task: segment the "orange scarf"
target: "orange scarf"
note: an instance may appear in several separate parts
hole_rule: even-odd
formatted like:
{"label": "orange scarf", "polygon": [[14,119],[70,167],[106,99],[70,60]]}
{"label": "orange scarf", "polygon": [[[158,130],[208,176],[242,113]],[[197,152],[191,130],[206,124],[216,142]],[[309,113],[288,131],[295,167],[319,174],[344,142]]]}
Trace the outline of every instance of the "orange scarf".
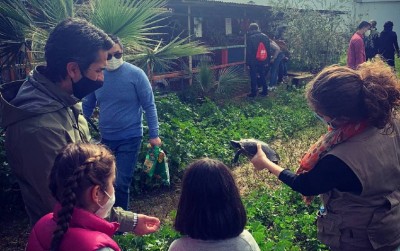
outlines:
{"label": "orange scarf", "polygon": [[[323,157],[332,149],[339,144],[358,134],[362,132],[366,129],[368,125],[366,121],[365,121],[354,124],[349,123],[337,129],[333,129],[330,127],[328,127],[328,132],[320,137],[317,142],[312,145],[303,157],[300,162],[300,167],[297,169],[296,174],[304,173],[310,171],[316,165],[319,160]],[[310,197],[305,197],[305,201],[308,205],[310,203],[313,197],[309,196]]]}

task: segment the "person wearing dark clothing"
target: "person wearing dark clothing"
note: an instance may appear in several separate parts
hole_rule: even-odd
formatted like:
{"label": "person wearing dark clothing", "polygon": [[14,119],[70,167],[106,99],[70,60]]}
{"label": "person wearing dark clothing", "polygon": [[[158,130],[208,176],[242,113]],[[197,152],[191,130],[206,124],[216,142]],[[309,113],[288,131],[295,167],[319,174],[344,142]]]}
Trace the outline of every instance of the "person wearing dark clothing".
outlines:
{"label": "person wearing dark clothing", "polygon": [[305,202],[310,203],[315,195],[319,195],[322,200],[316,223],[318,239],[333,251],[385,251],[400,250],[400,191],[399,187],[400,171],[400,118],[396,111],[400,106],[400,93],[399,80],[391,68],[380,57],[359,65],[356,70],[343,66],[332,65],[322,70],[307,86],[306,98],[310,107],[318,118],[328,125],[328,131],[318,139],[303,156],[299,167],[295,173],[272,162],[263,152],[260,144],[257,145],[258,151],[251,161],[256,170],[267,169],[284,183],[304,196]]}
{"label": "person wearing dark clothing", "polygon": [[392,31],[393,29],[393,22],[389,21],[387,21],[384,25],[384,30],[381,32],[380,37],[380,45],[379,52],[389,65],[393,67],[395,66],[394,55],[395,51],[396,52],[398,57],[400,57],[399,44],[398,46],[397,36],[396,32]]}
{"label": "person wearing dark clothing", "polygon": [[287,42],[284,35],[287,28],[287,27],[288,26],[284,25],[278,28],[276,32],[274,37],[274,41],[277,43],[281,50],[284,54],[284,56],[280,62],[279,66],[278,75],[278,83],[282,82],[286,77],[287,79],[287,65],[289,58],[289,51],[287,46]]}
{"label": "person wearing dark clothing", "polygon": [[365,42],[365,48],[366,60],[372,59],[377,53],[378,55],[379,43],[379,32],[378,32],[376,27],[377,23],[375,20],[371,20],[370,23],[371,24],[370,33],[369,35],[365,34],[365,39],[364,44]]}
{"label": "person wearing dark clothing", "polygon": [[[265,77],[266,75],[266,67],[269,63],[270,55],[270,44],[268,36],[263,33],[259,30],[259,26],[255,23],[251,23],[247,35],[246,58],[246,63],[248,67],[250,72],[251,86],[251,91],[248,95],[248,97],[253,97],[257,96],[258,88],[258,77],[263,89],[260,95],[264,96],[268,95],[268,91]],[[267,57],[264,61],[260,61],[256,58],[257,52],[260,42],[263,43],[267,51]]]}

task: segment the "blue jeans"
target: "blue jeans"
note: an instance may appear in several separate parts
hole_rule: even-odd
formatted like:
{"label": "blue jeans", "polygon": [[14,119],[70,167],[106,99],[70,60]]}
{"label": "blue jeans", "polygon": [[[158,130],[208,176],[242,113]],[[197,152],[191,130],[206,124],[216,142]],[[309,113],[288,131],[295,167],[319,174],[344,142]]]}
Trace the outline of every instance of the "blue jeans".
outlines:
{"label": "blue jeans", "polygon": [[277,85],[278,79],[278,75],[280,63],[281,61],[284,57],[284,53],[280,52],[277,57],[272,64],[270,72],[270,87],[275,86]]}
{"label": "blue jeans", "polygon": [[129,192],[132,181],[135,168],[139,151],[140,151],[142,141],[142,137],[135,137],[130,139],[118,140],[110,140],[102,139],[102,143],[108,147],[114,154],[116,158],[116,172],[115,193],[116,201],[114,205],[116,207],[121,207],[126,210],[128,210],[129,200]]}
{"label": "blue jeans", "polygon": [[283,81],[283,79],[286,75],[287,77],[287,60],[284,60],[282,59],[279,66],[278,79],[278,83]]}
{"label": "blue jeans", "polygon": [[[249,68],[251,69],[249,69],[251,84],[251,94],[255,94],[255,96],[258,92],[258,81],[260,81],[261,84],[263,88],[263,93],[267,93],[268,92],[267,88],[265,74],[266,76],[266,66],[262,64],[258,64],[254,65],[250,65]],[[260,79],[258,80],[258,75]]]}

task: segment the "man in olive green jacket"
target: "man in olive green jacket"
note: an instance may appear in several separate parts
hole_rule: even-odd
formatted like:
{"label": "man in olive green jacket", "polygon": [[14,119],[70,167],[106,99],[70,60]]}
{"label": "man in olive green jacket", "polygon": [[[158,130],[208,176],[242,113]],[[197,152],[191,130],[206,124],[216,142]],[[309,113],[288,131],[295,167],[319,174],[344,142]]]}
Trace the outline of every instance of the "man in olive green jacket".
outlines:
{"label": "man in olive green jacket", "polygon": [[[90,137],[87,123],[82,114],[80,100],[89,93],[101,87],[104,79],[103,70],[107,61],[107,52],[113,45],[113,41],[101,30],[85,21],[77,19],[66,19],[56,26],[50,35],[45,47],[46,66],[37,66],[25,82],[17,82],[2,86],[0,98],[0,117],[1,127],[6,128],[5,139],[5,147],[9,163],[18,181],[29,218],[32,226],[43,216],[53,210],[55,201],[48,187],[48,178],[56,156],[59,151],[70,142],[89,142]],[[159,222],[157,218],[140,215],[118,209],[113,211],[111,217],[121,223],[120,232],[131,231],[139,235],[153,232],[158,229]]]}

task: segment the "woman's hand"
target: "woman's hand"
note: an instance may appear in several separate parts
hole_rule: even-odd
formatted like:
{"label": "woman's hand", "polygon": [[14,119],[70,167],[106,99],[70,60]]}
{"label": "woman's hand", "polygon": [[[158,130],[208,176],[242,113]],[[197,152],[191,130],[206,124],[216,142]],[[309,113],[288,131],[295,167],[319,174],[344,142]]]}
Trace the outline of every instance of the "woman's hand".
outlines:
{"label": "woman's hand", "polygon": [[257,152],[255,156],[251,159],[251,161],[255,168],[255,170],[259,171],[264,169],[268,169],[271,173],[278,177],[279,177],[279,175],[283,170],[283,168],[282,168],[268,159],[264,152],[262,150],[261,144],[257,144]]}
{"label": "woman's hand", "polygon": [[138,214],[138,222],[134,230],[133,231],[134,234],[139,236],[157,232],[160,226],[160,221],[158,218],[145,215],[141,214]]}
{"label": "woman's hand", "polygon": [[251,159],[251,162],[257,171],[263,170],[263,169],[267,168],[266,166],[268,159],[264,152],[262,150],[261,144],[258,143],[257,146],[257,152],[255,156]]}

